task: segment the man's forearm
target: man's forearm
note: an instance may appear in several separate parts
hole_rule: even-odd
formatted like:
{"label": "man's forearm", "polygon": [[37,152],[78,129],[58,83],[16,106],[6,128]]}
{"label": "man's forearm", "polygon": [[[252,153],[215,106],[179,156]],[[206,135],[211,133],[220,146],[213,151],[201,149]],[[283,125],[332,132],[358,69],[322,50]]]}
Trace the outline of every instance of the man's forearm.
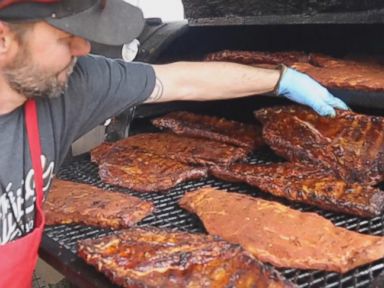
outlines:
{"label": "man's forearm", "polygon": [[161,102],[179,100],[194,100],[199,101],[234,98],[271,92],[275,87],[278,81],[280,74],[279,70],[257,68],[245,65],[225,62],[176,62],[176,63],[161,65],[154,65],[156,76],[156,86],[151,96],[146,102]]}
{"label": "man's forearm", "polygon": [[276,94],[289,99],[294,102],[312,107],[317,113],[323,116],[336,116],[336,109],[349,109],[347,105],[341,100],[335,97],[324,87],[316,81],[307,75],[290,68],[283,66],[281,70],[257,68],[250,66],[225,62],[175,62],[177,63],[162,65],[154,65],[157,79],[155,89],[147,102],[158,102],[180,100],[194,100],[198,101],[233,98],[262,94],[271,92],[276,88]]}

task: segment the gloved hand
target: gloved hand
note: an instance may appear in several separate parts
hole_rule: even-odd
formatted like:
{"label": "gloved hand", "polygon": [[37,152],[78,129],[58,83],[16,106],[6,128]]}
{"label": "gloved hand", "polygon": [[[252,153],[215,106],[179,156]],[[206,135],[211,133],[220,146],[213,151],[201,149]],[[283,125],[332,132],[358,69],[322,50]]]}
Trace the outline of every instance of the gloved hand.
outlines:
{"label": "gloved hand", "polygon": [[347,105],[341,100],[335,97],[324,87],[307,75],[282,65],[282,73],[277,87],[275,93],[298,103],[309,106],[322,116],[329,116],[333,117],[336,116],[336,112],[334,108],[345,110],[349,109]]}

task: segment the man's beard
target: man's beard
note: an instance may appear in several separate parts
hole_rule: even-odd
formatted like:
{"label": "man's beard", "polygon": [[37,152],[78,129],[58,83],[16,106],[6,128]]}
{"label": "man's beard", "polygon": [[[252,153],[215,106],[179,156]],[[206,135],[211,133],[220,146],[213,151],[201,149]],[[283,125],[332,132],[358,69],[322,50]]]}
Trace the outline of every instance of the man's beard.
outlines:
{"label": "man's beard", "polygon": [[3,69],[3,74],[11,88],[21,95],[22,95],[28,98],[46,97],[51,98],[60,96],[67,87],[69,76],[71,74],[76,63],[77,58],[73,58],[70,64],[66,68],[67,74],[64,81],[60,81],[58,77],[61,71],[55,74],[49,73],[45,71],[33,64],[28,50],[24,48],[24,51],[20,51],[16,57],[15,61],[10,65]]}

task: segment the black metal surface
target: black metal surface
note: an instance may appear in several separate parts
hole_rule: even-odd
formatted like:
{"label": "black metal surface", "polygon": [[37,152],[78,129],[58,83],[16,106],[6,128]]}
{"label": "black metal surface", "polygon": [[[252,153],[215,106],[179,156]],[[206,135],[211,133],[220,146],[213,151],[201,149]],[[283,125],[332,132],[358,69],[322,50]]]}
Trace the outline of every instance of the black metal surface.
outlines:
{"label": "black metal surface", "polygon": [[[165,63],[183,60],[202,60],[207,53],[214,52],[226,49],[231,50],[272,51],[300,51],[325,54],[339,58],[352,55],[361,55],[366,56],[383,55],[384,43],[377,41],[377,37],[383,30],[384,24],[342,24],[334,25],[330,24],[316,25],[267,25],[211,26],[205,27],[187,26],[182,24],[164,25],[158,30],[168,42],[167,44],[157,43],[162,40],[156,33],[148,34],[142,41],[141,49],[148,51],[156,51],[155,57],[146,58],[143,54],[138,60],[153,63]],[[167,32],[173,35],[167,37]],[[161,46],[161,50],[157,49]]]}
{"label": "black metal surface", "polygon": [[[152,48],[148,50],[146,48],[141,46],[135,59],[135,61],[146,62],[150,62],[154,60],[162,50],[162,47],[165,45],[185,29],[187,25],[187,20],[167,23],[162,22],[161,18],[146,18],[144,29],[138,37],[139,42],[142,44],[148,42],[147,47],[149,46]],[[115,46],[92,42],[92,48],[91,53],[105,56],[114,59],[122,59],[122,51],[123,45],[119,45]]]}
{"label": "black metal surface", "polygon": [[272,1],[268,0],[215,0],[208,1],[200,0],[183,0],[186,17],[192,25],[235,25],[258,24],[292,24],[315,23],[383,23],[384,7],[384,3],[380,0],[309,0],[276,0]]}
{"label": "black metal surface", "polygon": [[255,16],[277,14],[275,15],[294,14],[314,14],[324,12],[338,13],[339,12],[345,12],[366,11],[384,8],[384,3],[380,0],[294,0],[276,0],[272,1],[266,0],[212,0],[208,1],[200,0],[183,0],[186,17],[191,18],[212,17],[232,15],[243,16],[248,16],[253,15]]}
{"label": "black metal surface", "polygon": [[384,9],[368,11],[360,11],[349,13],[330,13],[308,14],[269,15],[251,16],[241,16],[243,17],[233,16],[206,18],[189,19],[189,26],[225,26],[232,25],[236,26],[253,25],[293,25],[316,24],[373,24],[384,23]]}
{"label": "black metal surface", "polygon": [[[305,205],[292,203],[266,194],[247,185],[230,183],[211,178],[201,181],[188,182],[177,186],[165,193],[141,194],[102,183],[97,173],[98,167],[89,161],[90,156],[86,155],[75,159],[70,164],[63,167],[58,175],[60,178],[94,185],[105,189],[122,191],[151,201],[156,205],[156,212],[149,216],[139,223],[140,226],[151,225],[159,227],[195,232],[205,232],[203,225],[197,217],[185,211],[178,206],[177,202],[185,192],[207,185],[230,191],[238,192],[277,201],[299,210],[317,212],[337,225],[351,230],[374,235],[384,235],[384,215],[370,220],[325,211]],[[80,287],[115,287],[103,276],[76,256],[76,240],[107,235],[111,231],[77,225],[60,225],[46,228],[41,250],[43,258]],[[308,271],[292,269],[279,269],[283,275],[301,287],[355,287],[368,287],[372,284],[375,277],[384,271],[384,258],[371,264],[363,266],[343,275],[319,271]],[[248,159],[250,163],[265,163],[282,161],[268,149],[263,149]]]}

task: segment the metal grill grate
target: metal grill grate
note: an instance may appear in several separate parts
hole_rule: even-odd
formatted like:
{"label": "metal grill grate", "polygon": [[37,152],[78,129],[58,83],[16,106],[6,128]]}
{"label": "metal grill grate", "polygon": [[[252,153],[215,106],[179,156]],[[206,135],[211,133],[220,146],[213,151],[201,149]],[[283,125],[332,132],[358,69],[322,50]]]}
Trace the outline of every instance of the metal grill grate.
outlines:
{"label": "metal grill grate", "polygon": [[[98,167],[89,161],[89,156],[83,156],[76,159],[61,169],[57,177],[62,179],[91,184],[105,189],[125,192],[138,197],[152,201],[156,207],[156,212],[149,216],[139,223],[140,226],[151,225],[164,228],[168,228],[193,232],[206,232],[201,222],[196,216],[185,211],[177,205],[178,200],[187,192],[206,185],[235,192],[243,193],[280,202],[297,210],[315,212],[330,220],[336,225],[355,231],[375,235],[384,235],[384,215],[369,220],[326,211],[301,204],[291,203],[286,200],[274,197],[266,194],[257,189],[244,184],[224,182],[213,178],[181,184],[165,193],[154,193],[150,194],[138,193],[110,185],[102,183],[98,175]],[[343,275],[328,272],[290,269],[279,269],[284,276],[301,287],[325,287],[329,288],[336,287],[369,287],[373,281],[384,269],[384,258],[369,265],[363,266]],[[59,225],[46,228],[46,235],[53,240],[74,254],[76,253],[76,240],[107,235],[111,231],[77,225]],[[253,163],[267,163],[283,161],[278,157],[269,149],[264,149],[249,157],[248,162]]]}

